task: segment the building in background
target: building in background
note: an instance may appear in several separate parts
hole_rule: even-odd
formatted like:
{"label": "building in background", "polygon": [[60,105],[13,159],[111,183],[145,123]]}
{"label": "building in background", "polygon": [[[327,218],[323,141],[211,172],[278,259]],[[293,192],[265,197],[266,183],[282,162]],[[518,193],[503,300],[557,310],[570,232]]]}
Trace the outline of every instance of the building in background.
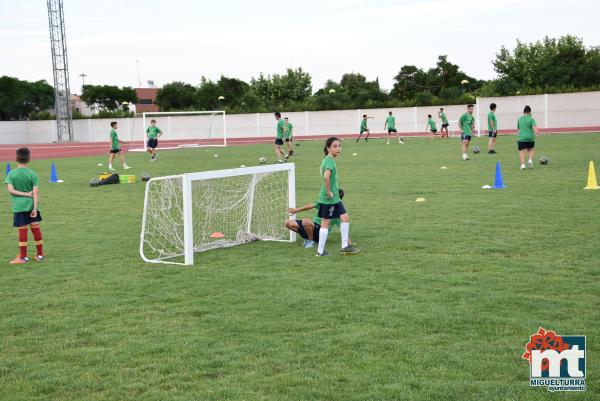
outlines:
{"label": "building in background", "polygon": [[98,113],[97,110],[93,110],[88,104],[81,100],[81,96],[76,94],[71,94],[71,107],[73,112],[78,112],[83,116],[88,117]]}
{"label": "building in background", "polygon": [[152,112],[156,112],[160,111],[158,106],[156,103],[156,98],[158,89],[152,80],[147,80],[147,87],[141,88],[136,88],[135,90],[138,98],[138,102],[135,106],[135,113]]}

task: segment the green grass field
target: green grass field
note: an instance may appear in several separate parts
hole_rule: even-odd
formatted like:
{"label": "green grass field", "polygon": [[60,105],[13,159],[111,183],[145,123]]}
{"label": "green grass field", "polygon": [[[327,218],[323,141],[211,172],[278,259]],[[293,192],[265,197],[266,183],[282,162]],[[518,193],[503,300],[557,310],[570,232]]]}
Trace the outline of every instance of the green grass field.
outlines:
{"label": "green grass field", "polygon": [[[56,160],[59,174],[65,184],[48,184],[51,160],[35,161],[30,166],[40,174],[42,225],[48,261],[16,267],[4,264],[0,286],[0,400],[9,400],[455,400],[484,400],[599,399],[600,273],[600,191],[584,191],[589,159],[600,165],[600,134],[540,136],[534,170],[519,171],[515,137],[499,137],[498,155],[475,154],[469,162],[461,162],[459,142],[410,139],[405,146],[378,140],[358,144],[346,139],[337,167],[351,217],[351,236],[362,253],[344,258],[335,252],[341,242],[337,229],[328,239],[329,258],[315,258],[314,252],[289,243],[255,243],[196,255],[195,267],[143,264],[138,253],[144,183],[90,188],[87,181],[99,172],[98,162],[106,163],[106,156]],[[587,335],[588,347],[586,393],[553,395],[544,388],[530,388],[528,363],[520,357],[529,338],[541,326],[564,335]],[[153,176],[254,165],[262,155],[273,161],[271,144],[219,149],[163,151],[155,164],[145,154],[126,154],[135,174],[149,171]],[[297,149],[297,205],[314,201],[320,186],[319,171],[323,142],[303,142]],[[16,230],[12,228],[12,213],[6,192],[0,215],[0,253],[7,263],[18,251]],[[481,190],[483,184],[493,184],[495,163],[501,160],[506,190]],[[543,153],[551,157],[548,167],[536,162]],[[426,203],[414,203],[417,197],[426,197]],[[30,233],[30,256],[34,252]]]}

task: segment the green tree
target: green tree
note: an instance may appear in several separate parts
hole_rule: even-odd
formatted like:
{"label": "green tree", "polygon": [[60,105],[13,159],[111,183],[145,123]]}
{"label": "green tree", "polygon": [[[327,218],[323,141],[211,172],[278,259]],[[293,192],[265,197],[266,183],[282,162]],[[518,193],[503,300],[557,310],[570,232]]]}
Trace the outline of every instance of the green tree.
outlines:
{"label": "green tree", "polygon": [[54,89],[46,81],[42,80],[33,82],[23,81],[13,77],[3,76],[0,79],[0,120],[16,120],[30,118],[31,116],[35,117],[36,113],[44,112],[53,107],[54,103]]}
{"label": "green tree", "polygon": [[123,103],[137,103],[138,99],[134,89],[130,87],[126,87],[120,88],[116,86],[106,85],[85,85],[82,89],[81,99],[93,108],[97,108],[101,111],[114,111],[123,108]]}
{"label": "green tree", "polygon": [[158,90],[156,102],[162,111],[193,110],[197,108],[197,89],[192,85],[179,81],[175,81],[165,85]]}
{"label": "green tree", "polygon": [[294,70],[288,68],[284,75],[275,74],[272,76],[266,76],[261,73],[258,78],[252,78],[250,85],[253,90],[258,96],[266,107],[273,109],[280,109],[288,105],[305,101],[312,95],[312,80],[311,75],[299,68]]}

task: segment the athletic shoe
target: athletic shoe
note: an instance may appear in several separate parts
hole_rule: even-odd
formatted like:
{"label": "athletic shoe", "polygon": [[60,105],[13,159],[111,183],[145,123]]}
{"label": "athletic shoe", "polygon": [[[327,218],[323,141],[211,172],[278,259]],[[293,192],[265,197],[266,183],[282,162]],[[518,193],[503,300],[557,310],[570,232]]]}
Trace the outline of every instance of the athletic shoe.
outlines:
{"label": "athletic shoe", "polygon": [[489,154],[496,154],[497,152],[496,151],[492,149],[493,150],[489,150],[488,153]]}
{"label": "athletic shoe", "polygon": [[111,167],[109,167],[109,171],[116,171],[115,168]]}
{"label": "athletic shoe", "polygon": [[281,164],[284,162],[282,160],[278,160],[277,159],[276,164]]}
{"label": "athletic shoe", "polygon": [[405,144],[405,143],[402,139],[401,141],[400,139],[399,144]]}
{"label": "athletic shoe", "polygon": [[43,262],[45,259],[45,255],[37,255],[35,259],[38,262]]}
{"label": "athletic shoe", "polygon": [[325,249],[324,252],[321,254],[320,255],[317,251],[316,256],[319,257],[323,257],[330,256],[330,255]]}
{"label": "athletic shoe", "polygon": [[132,167],[127,165],[125,165],[123,166],[124,170],[128,170],[133,168]]}
{"label": "athletic shoe", "polygon": [[290,155],[288,154],[284,156],[284,161],[287,162],[289,158]]}
{"label": "athletic shoe", "polygon": [[349,245],[346,247],[341,249],[341,251],[340,251],[342,255],[346,255],[359,253],[361,251],[357,248],[355,248],[351,245]]}
{"label": "athletic shoe", "polygon": [[23,258],[19,257],[21,256],[16,256],[13,260],[8,263],[11,264],[24,264],[29,262],[29,260],[27,257]]}
{"label": "athletic shoe", "polygon": [[464,162],[465,161],[470,160],[468,157],[463,157]]}
{"label": "athletic shoe", "polygon": [[525,170],[526,166],[525,168],[525,164],[521,164],[520,169],[521,170]]}
{"label": "athletic shoe", "polygon": [[391,144],[389,143],[391,142],[387,141],[387,145]]}
{"label": "athletic shoe", "polygon": [[312,240],[306,240],[306,242],[304,246],[304,248],[313,248],[315,246],[316,242]]}
{"label": "athletic shoe", "polygon": [[531,170],[533,167],[533,162],[534,161],[530,160],[528,162],[528,166]]}

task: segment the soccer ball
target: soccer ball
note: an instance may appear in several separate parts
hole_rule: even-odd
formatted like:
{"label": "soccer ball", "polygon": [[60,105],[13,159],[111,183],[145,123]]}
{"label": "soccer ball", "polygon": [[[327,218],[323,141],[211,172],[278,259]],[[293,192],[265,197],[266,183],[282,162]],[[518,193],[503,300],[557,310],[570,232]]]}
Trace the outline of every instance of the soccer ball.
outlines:
{"label": "soccer ball", "polygon": [[100,185],[100,180],[97,178],[92,178],[90,181],[90,186],[92,187],[96,187]]}
{"label": "soccer ball", "polygon": [[544,155],[545,156],[540,157],[539,162],[543,165],[547,165],[549,163],[549,159],[548,157]]}
{"label": "soccer ball", "polygon": [[149,181],[151,177],[149,173],[145,173],[145,172],[141,174],[140,177],[142,181]]}
{"label": "soccer ball", "polygon": [[477,154],[480,153],[480,147],[477,145],[475,145],[473,149],[473,153]]}
{"label": "soccer ball", "polygon": [[264,157],[260,157],[259,159],[259,163],[261,164],[265,164],[266,162],[266,158]]}

